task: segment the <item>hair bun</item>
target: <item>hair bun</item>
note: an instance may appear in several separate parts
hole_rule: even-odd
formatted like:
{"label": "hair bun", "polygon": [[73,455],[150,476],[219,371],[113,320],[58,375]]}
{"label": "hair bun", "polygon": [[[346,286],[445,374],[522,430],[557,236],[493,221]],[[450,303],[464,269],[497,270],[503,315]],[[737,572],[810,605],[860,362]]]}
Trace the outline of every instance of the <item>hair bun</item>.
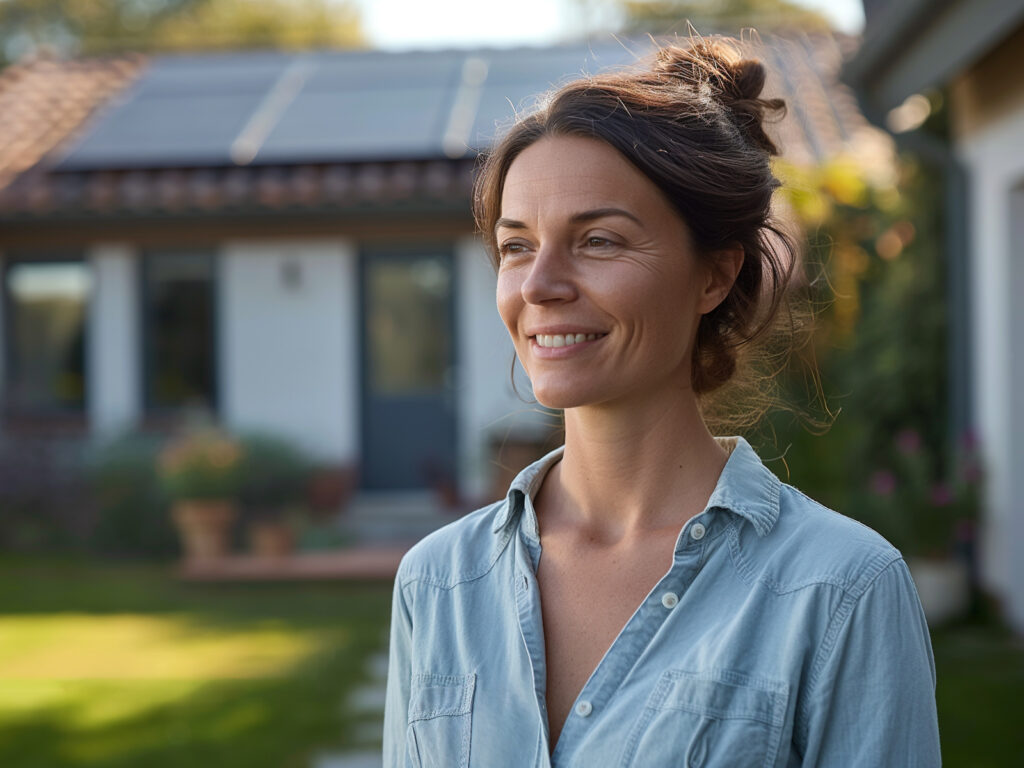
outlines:
{"label": "hair bun", "polygon": [[778,154],[777,148],[765,132],[763,124],[767,112],[775,112],[780,117],[786,112],[783,99],[760,99],[766,80],[766,69],[759,60],[743,58],[739,50],[732,45],[720,40],[699,38],[688,47],[668,46],[658,49],[653,68],[654,73],[668,76],[698,90],[708,89],[709,94],[733,114],[734,121],[753,143],[773,155]]}

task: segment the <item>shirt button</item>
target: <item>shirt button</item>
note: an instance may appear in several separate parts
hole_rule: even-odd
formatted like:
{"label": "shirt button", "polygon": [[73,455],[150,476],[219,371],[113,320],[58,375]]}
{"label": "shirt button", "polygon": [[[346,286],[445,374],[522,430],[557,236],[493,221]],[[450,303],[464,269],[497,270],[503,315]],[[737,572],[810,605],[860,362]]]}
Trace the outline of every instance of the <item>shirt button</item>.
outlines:
{"label": "shirt button", "polygon": [[575,709],[576,713],[581,717],[588,717],[591,713],[593,709],[592,704],[588,701],[585,700],[578,703]]}
{"label": "shirt button", "polygon": [[695,523],[691,528],[690,534],[692,539],[699,540],[703,538],[706,532],[705,526],[700,523]]}
{"label": "shirt button", "polygon": [[677,605],[678,601],[678,597],[675,593],[671,592],[666,592],[662,597],[661,601],[663,605],[666,609],[672,609]]}

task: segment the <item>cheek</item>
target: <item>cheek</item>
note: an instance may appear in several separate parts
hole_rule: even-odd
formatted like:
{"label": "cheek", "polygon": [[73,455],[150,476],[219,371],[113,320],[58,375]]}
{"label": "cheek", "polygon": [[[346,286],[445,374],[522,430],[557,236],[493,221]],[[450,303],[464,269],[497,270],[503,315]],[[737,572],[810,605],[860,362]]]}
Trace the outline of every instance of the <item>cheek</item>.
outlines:
{"label": "cheek", "polygon": [[637,318],[645,338],[661,347],[666,354],[675,354],[687,346],[695,330],[699,315],[692,285],[674,275],[669,275],[659,282],[649,283],[641,290],[632,291],[621,297],[629,303],[628,315]]}
{"label": "cheek", "polygon": [[510,332],[515,337],[515,327],[522,304],[522,296],[520,288],[520,282],[514,276],[507,272],[499,272],[497,281],[496,294],[496,304],[499,315]]}

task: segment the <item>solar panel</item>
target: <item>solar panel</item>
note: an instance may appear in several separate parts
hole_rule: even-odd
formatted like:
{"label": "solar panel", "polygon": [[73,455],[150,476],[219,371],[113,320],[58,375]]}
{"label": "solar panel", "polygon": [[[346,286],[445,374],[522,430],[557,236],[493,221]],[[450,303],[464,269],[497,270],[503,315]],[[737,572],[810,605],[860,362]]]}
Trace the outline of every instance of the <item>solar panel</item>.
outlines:
{"label": "solar panel", "polygon": [[340,89],[382,89],[420,87],[450,87],[457,81],[463,57],[461,53],[443,51],[426,53],[416,52],[390,53],[370,52],[322,53],[312,55],[310,59],[316,67],[306,81],[306,89],[310,91],[332,91]]}
{"label": "solar panel", "polygon": [[530,82],[547,84],[545,88],[588,74],[592,74],[611,66],[618,66],[633,60],[632,56],[619,46],[595,48],[576,46],[569,48],[497,51],[487,53],[490,64],[487,81],[489,85]]}
{"label": "solar panel", "polygon": [[57,166],[58,170],[86,170],[108,168],[159,167],[191,165],[221,165],[230,163],[231,145],[292,59],[291,55],[273,54],[178,56],[156,59],[134,86],[95,118],[81,139]]}
{"label": "solar panel", "polygon": [[254,162],[299,162],[400,159],[438,155],[440,134],[450,101],[449,88],[405,88],[373,90],[344,90],[332,92],[302,92],[296,97],[258,150]]}
{"label": "solar panel", "polygon": [[627,65],[635,61],[636,57],[620,45],[593,48],[566,48],[537,52],[515,50],[490,53],[487,77],[469,140],[470,146],[476,149],[484,148],[498,138],[519,114],[527,114],[538,107],[542,96],[555,87],[584,76]]}
{"label": "solar panel", "polygon": [[264,92],[272,85],[293,59],[292,55],[279,52],[256,52],[254,53],[190,55],[171,56],[156,59],[138,83],[136,91],[141,98],[157,95],[186,94],[208,92],[230,92],[240,90],[256,90]]}
{"label": "solar panel", "polygon": [[550,82],[536,81],[525,83],[513,83],[501,85],[487,84],[481,96],[474,123],[468,138],[469,146],[475,149],[485,148],[502,135],[518,115],[531,112],[538,106],[538,97],[551,88]]}
{"label": "solar panel", "polygon": [[375,160],[461,155],[464,144],[474,149],[488,145],[519,108],[532,106],[532,97],[570,79],[634,61],[634,56],[618,44],[599,47],[387,53],[381,52],[239,53],[157,57],[137,83],[98,117],[57,167],[62,170],[270,163]]}
{"label": "solar panel", "polygon": [[217,165],[228,163],[230,146],[264,96],[258,91],[237,94],[208,93],[136,99],[107,115],[58,166],[58,170],[76,170],[80,169]]}

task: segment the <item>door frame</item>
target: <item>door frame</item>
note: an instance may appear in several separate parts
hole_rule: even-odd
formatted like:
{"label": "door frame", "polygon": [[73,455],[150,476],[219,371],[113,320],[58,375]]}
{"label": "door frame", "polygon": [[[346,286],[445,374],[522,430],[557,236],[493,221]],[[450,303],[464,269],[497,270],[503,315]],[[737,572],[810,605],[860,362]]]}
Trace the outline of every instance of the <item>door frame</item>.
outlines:
{"label": "door frame", "polygon": [[[450,265],[449,316],[449,349],[451,380],[448,385],[452,400],[450,415],[452,434],[451,454],[453,479],[457,486],[462,486],[459,475],[460,419],[458,391],[460,363],[459,342],[458,292],[461,288],[458,272],[458,254],[453,242],[445,240],[360,243],[357,260],[358,288],[357,310],[359,381],[359,448],[363,463],[369,457],[366,449],[369,430],[368,418],[370,397],[369,376],[369,350],[366,317],[368,306],[368,265],[372,260],[394,258],[410,260],[420,256],[438,255],[444,257]],[[365,473],[360,473],[360,487],[364,488]]]}

